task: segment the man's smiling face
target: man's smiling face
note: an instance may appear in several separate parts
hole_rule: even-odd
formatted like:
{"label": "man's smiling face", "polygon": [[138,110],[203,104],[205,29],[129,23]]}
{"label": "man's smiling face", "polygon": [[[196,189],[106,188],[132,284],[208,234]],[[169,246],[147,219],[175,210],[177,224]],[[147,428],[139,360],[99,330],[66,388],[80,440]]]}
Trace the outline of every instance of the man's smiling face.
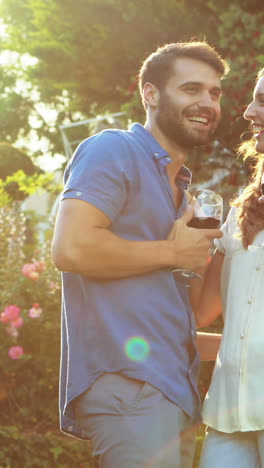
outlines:
{"label": "man's smiling face", "polygon": [[169,79],[164,89],[160,91],[156,114],[155,118],[157,125],[165,136],[177,144],[185,148],[189,148],[207,143],[219,122],[221,113],[220,105],[221,89],[220,79],[216,71],[209,65],[201,61],[185,57],[175,59],[174,69],[174,73]]}

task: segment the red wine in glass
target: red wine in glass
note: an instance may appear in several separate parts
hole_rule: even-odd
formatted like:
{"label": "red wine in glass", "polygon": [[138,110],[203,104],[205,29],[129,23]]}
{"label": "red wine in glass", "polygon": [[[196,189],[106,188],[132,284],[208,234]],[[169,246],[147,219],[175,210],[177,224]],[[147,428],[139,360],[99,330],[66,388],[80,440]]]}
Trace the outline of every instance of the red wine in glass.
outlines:
{"label": "red wine in glass", "polygon": [[200,217],[194,216],[188,223],[187,225],[190,227],[200,229],[217,229],[219,228],[221,223],[220,219],[213,217]]}
{"label": "red wine in glass", "polygon": [[[218,229],[221,223],[223,210],[223,200],[221,196],[215,192],[207,189],[198,189],[195,194],[196,203],[194,206],[194,214],[193,218],[186,224],[190,227],[200,229]],[[173,270],[174,275],[176,279],[180,282],[184,283],[189,288],[193,279],[197,278],[202,279],[201,275],[194,272],[178,268]]]}

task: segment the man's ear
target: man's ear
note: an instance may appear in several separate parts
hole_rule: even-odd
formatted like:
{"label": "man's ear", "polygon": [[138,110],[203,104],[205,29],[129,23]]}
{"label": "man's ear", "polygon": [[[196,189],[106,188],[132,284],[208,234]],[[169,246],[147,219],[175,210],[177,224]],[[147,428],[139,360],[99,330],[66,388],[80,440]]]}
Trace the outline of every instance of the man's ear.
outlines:
{"label": "man's ear", "polygon": [[160,95],[159,91],[156,87],[156,86],[149,82],[147,82],[144,84],[143,91],[143,97],[146,107],[156,107],[158,103],[159,99],[159,95]]}

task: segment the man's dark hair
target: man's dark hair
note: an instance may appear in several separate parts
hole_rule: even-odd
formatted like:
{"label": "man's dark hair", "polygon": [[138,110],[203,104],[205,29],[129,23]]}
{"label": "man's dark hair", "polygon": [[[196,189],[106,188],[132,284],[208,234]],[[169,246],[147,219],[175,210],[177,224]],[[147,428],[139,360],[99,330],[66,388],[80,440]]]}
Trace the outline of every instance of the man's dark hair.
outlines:
{"label": "man's dark hair", "polygon": [[167,44],[159,48],[147,57],[142,66],[139,73],[139,87],[141,95],[145,83],[149,82],[155,85],[160,91],[165,87],[168,80],[173,73],[173,66],[177,58],[185,57],[201,61],[206,63],[215,69],[221,79],[228,73],[229,67],[227,63],[218,53],[215,49],[206,42],[194,41],[182,42]]}

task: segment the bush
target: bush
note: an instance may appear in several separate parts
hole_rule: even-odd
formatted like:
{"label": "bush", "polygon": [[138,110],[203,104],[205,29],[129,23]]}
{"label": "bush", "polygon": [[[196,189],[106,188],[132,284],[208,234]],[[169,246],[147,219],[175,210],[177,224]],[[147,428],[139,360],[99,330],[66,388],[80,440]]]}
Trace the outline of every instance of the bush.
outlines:
{"label": "bush", "polygon": [[6,424],[42,427],[57,424],[57,407],[58,379],[60,340],[60,280],[59,273],[52,264],[50,256],[50,234],[46,232],[46,241],[34,251],[30,260],[25,255],[27,248],[26,227],[26,217],[20,210],[19,204],[13,204],[12,207],[5,207],[0,209],[0,248],[1,252],[0,273],[0,346],[1,357],[0,366],[0,424]]}
{"label": "bush", "polygon": [[38,246],[38,238],[34,235],[34,242],[28,250],[27,218],[21,210],[18,202],[0,209],[0,351],[1,355],[0,366],[0,467],[5,468],[73,467],[91,468],[91,456],[87,443],[81,442],[60,433],[58,427],[58,385],[60,342],[60,278],[59,273],[51,262],[50,251],[51,230],[45,233],[45,242]]}
{"label": "bush", "polygon": [[[31,176],[34,174],[39,174],[43,172],[40,168],[36,167],[29,156],[20,150],[5,142],[0,142],[0,168],[1,180],[6,181],[7,177],[15,173],[20,170],[26,175]],[[25,199],[27,195],[21,190],[17,181],[11,181],[5,184],[5,191],[10,195],[13,200],[21,200]]]}
{"label": "bush", "polygon": [[33,431],[23,432],[18,428],[14,426],[0,427],[0,464],[1,468],[55,468],[59,467],[68,468],[91,468],[93,464],[90,453],[89,446],[83,442],[75,440],[61,434],[50,432],[39,434]]}

